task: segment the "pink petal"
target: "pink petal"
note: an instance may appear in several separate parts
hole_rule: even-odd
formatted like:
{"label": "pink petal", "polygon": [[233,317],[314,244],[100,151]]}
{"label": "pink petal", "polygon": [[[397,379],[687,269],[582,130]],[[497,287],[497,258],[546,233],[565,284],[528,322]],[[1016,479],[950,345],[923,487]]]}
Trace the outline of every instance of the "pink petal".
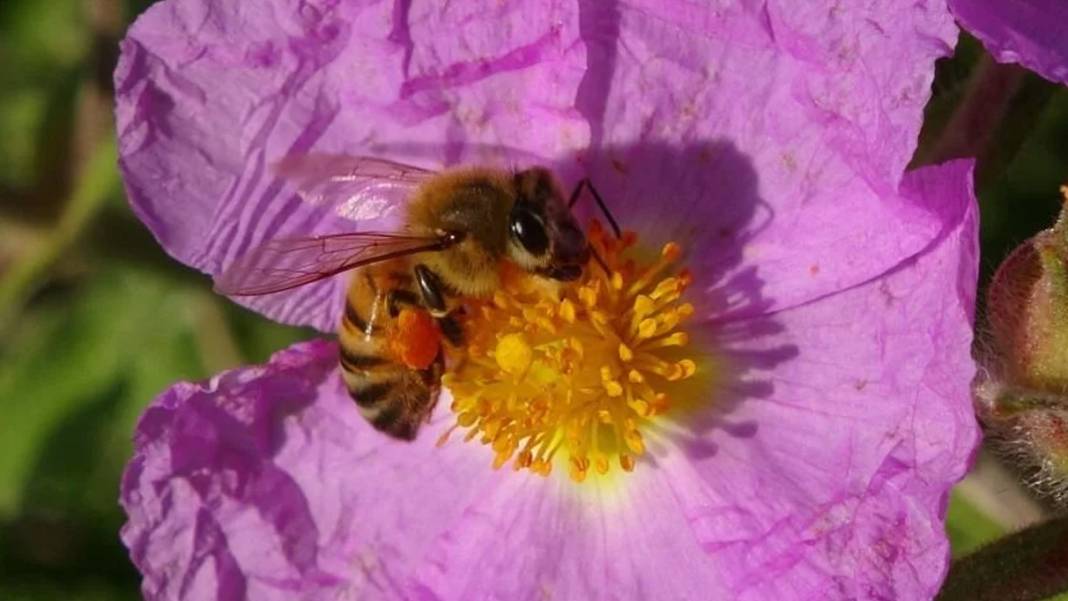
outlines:
{"label": "pink petal", "polygon": [[580,89],[578,105],[590,120],[594,147],[589,159],[591,175],[611,205],[624,214],[620,220],[652,240],[675,239],[688,246],[706,283],[745,279],[759,266],[764,306],[743,308],[750,313],[786,308],[870,279],[925,247],[942,227],[937,218],[896,193],[902,172],[914,149],[933,74],[933,60],[951,52],[958,32],[942,2],[810,2],[710,3],[651,0],[624,4],[606,3],[582,21],[591,67]]}
{"label": "pink petal", "polygon": [[689,445],[690,466],[669,455],[663,465],[673,473],[672,484],[703,548],[719,561],[735,598],[927,599],[937,591],[947,567],[949,548],[943,529],[948,490],[966,471],[980,436],[970,404],[969,384],[976,371],[970,353],[977,261],[977,212],[971,189],[971,162],[960,161],[907,174],[903,194],[930,208],[945,225],[936,242],[921,255],[883,277],[816,302],[760,319],[727,324],[719,333],[738,372],[731,396],[718,401],[727,411],[708,420],[706,432]]}
{"label": "pink petal", "polygon": [[921,599],[933,597],[944,577],[949,551],[943,527],[949,488],[964,475],[979,440],[968,387],[975,370],[970,351],[978,252],[976,208],[971,189],[971,162],[961,161],[907,175],[902,194],[930,210],[943,225],[937,240],[917,258],[862,286],[768,317],[721,324],[716,331],[738,376],[727,398],[714,399],[708,419],[679,422],[679,430],[651,445],[655,455],[618,489],[601,490],[512,478],[465,512],[461,521],[444,531],[420,576],[422,598],[579,599]]}
{"label": "pink petal", "polygon": [[[372,430],[360,417],[336,374],[336,345],[314,340],[277,353],[267,365],[227,371],[204,384],[179,383],[157,398],[138,424],[135,455],[125,471],[121,501],[130,519],[121,534],[144,578],[141,590],[147,599],[336,599],[339,594],[399,597],[425,548],[441,528],[460,519],[461,513],[501,474],[488,469],[487,460],[474,445],[435,446],[436,434],[432,431],[411,444],[394,441]],[[440,430],[451,419],[444,415],[428,428]]]}
{"label": "pink petal", "polygon": [[[923,105],[928,97],[934,59],[949,52],[956,30],[941,3],[807,4],[803,10],[773,2],[721,8],[675,1],[633,5],[512,2],[484,6],[478,3],[339,5],[323,9],[272,2],[210,4],[203,0],[169,0],[153,7],[131,28],[116,75],[121,161],[132,206],[173,256],[212,275],[263,239],[374,227],[341,220],[323,208],[301,202],[269,167],[287,153],[311,151],[377,154],[430,166],[480,160],[501,163],[549,162],[571,181],[590,173],[623,222],[655,240],[677,236],[699,259],[708,283],[747,276],[759,262],[765,274],[766,306],[745,308],[751,312],[788,307],[870,278],[925,247],[939,224],[895,195],[901,171],[914,147]],[[289,292],[238,300],[276,319],[331,330],[338,316],[343,277]]]}
{"label": "pink petal", "polygon": [[[618,599],[633,598],[638,586],[655,598],[692,598],[707,590],[723,590],[719,568],[685,532],[688,527],[661,473],[648,468],[635,475],[635,496],[616,498],[617,507],[609,513],[595,488],[576,490],[569,481],[493,470],[485,448],[456,440],[438,449],[434,441],[453,419],[443,410],[413,444],[394,442],[371,430],[359,417],[334,373],[336,346],[309,341],[274,355],[268,365],[224,372],[205,385],[179,383],[156,400],[138,425],[137,450],[124,476],[122,502],[130,518],[121,535],[144,577],[142,589],[146,599],[334,599],[339,598],[407,599],[536,598],[546,590],[563,599],[610,598],[604,592],[615,591]],[[676,578],[650,578],[645,564],[683,553],[696,562],[678,565]],[[635,532],[639,519],[648,531]],[[624,552],[637,543],[635,554]]]}
{"label": "pink petal", "polygon": [[573,598],[906,599],[931,597],[944,575],[948,552],[943,523],[947,491],[968,466],[979,436],[969,402],[971,324],[977,253],[975,208],[970,189],[970,163],[957,162],[907,175],[902,192],[943,224],[938,236],[921,254],[882,277],[805,305],[764,317],[710,324],[735,374],[727,393],[713,399],[708,416],[684,419],[649,444],[652,455],[617,487],[575,486],[563,479],[489,470],[490,451],[454,440],[438,450],[433,443],[450,421],[444,398],[434,421],[412,445],[389,441],[361,422],[334,372],[333,344],[304,343],[278,354],[264,367],[228,371],[206,385],[178,384],[155,401],[138,426],[137,451],[123,482],[123,505],[131,517],[122,534],[145,578],[143,591],[148,599],[258,598],[507,599]]}
{"label": "pink petal", "polygon": [[617,490],[590,485],[578,490],[566,478],[545,480],[528,474],[512,475],[488,495],[467,509],[461,518],[444,530],[430,549],[416,579],[415,598],[429,600],[494,599],[526,600],[557,599],[635,600],[640,599],[703,599],[730,598],[724,582],[727,576],[715,557],[702,550],[690,531],[689,523],[671,489],[670,473],[643,465]]}
{"label": "pink petal", "polygon": [[[355,224],[338,218],[325,208],[304,203],[270,170],[273,163],[288,154],[312,151],[379,154],[432,167],[478,158],[503,142],[530,155],[552,157],[587,144],[587,126],[571,105],[582,73],[584,50],[578,39],[577,9],[567,4],[551,6],[532,0],[498,3],[487,8],[464,2],[418,4],[375,2],[362,6],[345,3],[321,7],[309,2],[209,2],[205,0],[171,0],[154,5],[130,28],[115,75],[121,165],[132,207],[173,257],[212,275],[261,241],[277,237],[352,231]],[[339,313],[343,277],[294,291],[238,300],[276,320],[334,330]]]}
{"label": "pink petal", "polygon": [[1068,84],[1068,4],[1060,0],[1015,0],[1011,2],[1001,2],[985,0],[949,0],[950,8],[963,27],[978,37],[987,49],[999,62],[1018,63],[1051,81]]}

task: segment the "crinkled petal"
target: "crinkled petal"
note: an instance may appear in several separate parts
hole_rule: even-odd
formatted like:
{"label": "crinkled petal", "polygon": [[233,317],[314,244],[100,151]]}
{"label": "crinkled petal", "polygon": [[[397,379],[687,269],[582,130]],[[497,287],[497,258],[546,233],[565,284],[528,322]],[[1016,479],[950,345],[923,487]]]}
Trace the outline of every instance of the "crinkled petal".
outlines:
{"label": "crinkled petal", "polygon": [[970,350],[978,251],[976,209],[971,190],[971,163],[963,161],[909,174],[903,184],[903,195],[937,215],[942,225],[938,237],[918,257],[855,289],[769,316],[715,325],[725,358],[736,372],[728,398],[718,398],[709,419],[685,419],[650,443],[653,456],[615,488],[591,488],[513,477],[482,499],[441,535],[418,579],[424,599],[708,599],[922,599],[934,596],[945,574],[949,550],[943,527],[949,488],[964,475],[980,437],[967,388],[975,369]]}
{"label": "crinkled petal", "polygon": [[414,581],[413,597],[426,600],[505,599],[523,601],[550,599],[572,599],[616,601],[652,599],[730,599],[726,573],[713,555],[705,552],[690,531],[689,521],[672,490],[669,472],[642,466],[617,490],[595,484],[578,489],[565,478],[544,479],[528,474],[514,474],[464,512],[462,518],[441,532]]}
{"label": "crinkled petal", "polygon": [[692,462],[665,461],[672,484],[703,548],[716,557],[735,599],[925,599],[933,597],[945,574],[949,550],[943,527],[948,490],[966,472],[980,436],[971,407],[969,388],[975,369],[970,353],[978,253],[976,207],[971,191],[971,162],[962,161],[910,173],[903,183],[905,194],[937,211],[945,226],[937,241],[922,254],[883,277],[837,295],[764,318],[725,325],[719,334],[736,373],[725,410],[703,424],[706,433],[684,447]]}
{"label": "crinkled petal", "polygon": [[652,0],[628,3],[588,3],[583,14],[583,38],[589,45],[589,66],[577,103],[591,122],[592,176],[611,206],[626,214],[621,221],[640,231],[647,240],[668,237],[689,243],[695,273],[709,281],[744,278],[758,265],[764,281],[764,304],[747,310],[775,311],[869,280],[927,245],[940,230],[939,218],[897,194],[901,174],[914,150],[933,75],[933,60],[951,53],[958,32],[942,1],[798,2],[717,3]]}
{"label": "crinkled petal", "polygon": [[[353,224],[336,216],[330,207],[304,202],[272,171],[272,164],[288,154],[308,152],[378,155],[431,167],[483,158],[488,148],[506,144],[515,150],[496,161],[513,162],[526,154],[550,158],[587,144],[587,126],[572,103],[583,71],[584,49],[578,42],[578,14],[574,5],[530,0],[501,3],[326,2],[169,0],[152,6],[129,30],[115,75],[120,161],[131,205],[168,252],[179,260],[213,275],[263,240],[374,228],[382,223]],[[342,277],[270,296],[237,299],[276,320],[332,330],[340,313]]]}
{"label": "crinkled petal", "polygon": [[1068,4],[1060,0],[1015,0],[1011,2],[1002,2],[986,0],[949,0],[950,9],[964,28],[978,37],[990,53],[1000,62],[1018,63],[1051,81],[1068,84]]}
{"label": "crinkled petal", "polygon": [[[275,355],[267,365],[223,372],[207,384],[179,383],[158,398],[139,422],[135,455],[124,476],[122,502],[129,518],[121,534],[144,578],[142,588],[146,599],[515,599],[569,599],[702,598],[707,591],[724,591],[721,571],[691,536],[678,536],[689,528],[661,471],[640,470],[625,497],[612,490],[576,489],[568,480],[492,470],[486,448],[456,441],[439,448],[435,439],[453,420],[443,410],[413,444],[390,441],[362,421],[335,374],[336,346],[320,341],[299,344]],[[648,567],[671,557],[692,558],[658,574]]]}
{"label": "crinkled petal", "polygon": [[[415,444],[398,443],[379,435],[359,418],[335,373],[335,346],[317,341],[284,350],[263,367],[229,371],[205,385],[179,384],[157,399],[139,425],[137,451],[123,482],[123,502],[131,519],[123,531],[150,598],[620,598],[902,598],[932,595],[945,567],[946,544],[941,525],[946,490],[963,472],[977,439],[967,400],[975,225],[966,164],[914,173],[899,194],[899,175],[913,147],[935,57],[946,53],[956,32],[941,3],[783,6],[775,2],[722,7],[680,3],[476,3],[331,5],[170,0],[155,6],[131,29],[116,76],[122,164],[134,208],[172,255],[211,274],[266,238],[352,229],[326,208],[303,202],[271,172],[270,162],[291,152],[371,152],[436,167],[504,152],[504,163],[545,160],[570,179],[588,172],[623,223],[650,240],[682,239],[718,320],[710,322],[737,377],[706,419],[684,420],[650,444],[651,457],[617,487],[576,487],[560,479],[490,471],[487,449],[455,441],[438,450],[433,443],[448,422],[446,401]],[[340,306],[338,281],[245,302],[277,319],[331,329]]]}
{"label": "crinkled petal", "polygon": [[[337,346],[317,340],[296,345],[273,356],[267,365],[226,371],[204,384],[179,383],[158,397],[138,423],[135,453],[124,475],[121,501],[129,517],[121,535],[143,577],[142,591],[147,599],[273,599],[401,598],[423,552],[445,525],[454,523],[500,474],[487,468],[487,459],[471,445],[436,446],[433,431],[410,445],[378,434],[360,417],[337,375]],[[440,429],[448,421],[444,417],[427,428]]]}
{"label": "crinkled petal", "polygon": [[451,421],[444,399],[433,421],[413,444],[398,443],[379,435],[359,418],[333,369],[335,346],[321,341],[298,345],[275,356],[267,366],[226,372],[205,385],[179,384],[157,399],[138,426],[137,451],[123,481],[123,502],[130,519],[122,534],[145,578],[144,591],[148,599],[456,599],[911,599],[932,597],[944,574],[948,553],[943,523],[948,488],[965,472],[979,435],[970,408],[968,383],[975,368],[969,353],[977,258],[975,209],[967,161],[907,175],[903,194],[940,217],[943,228],[926,250],[884,276],[815,302],[766,316],[709,325],[733,374],[706,414],[682,415],[649,440],[650,454],[631,475],[603,485],[490,469],[490,450],[454,439],[439,449],[434,442]]}
{"label": "crinkled petal", "polygon": [[[744,276],[759,263],[767,277],[764,311],[791,306],[873,277],[926,245],[937,233],[938,221],[895,196],[901,172],[913,149],[933,72],[932,61],[950,51],[956,30],[942,2],[808,3],[801,9],[783,2],[737,3],[722,7],[676,1],[627,4],[610,2],[394,3],[349,4],[209,3],[205,0],[170,0],[154,6],[130,30],[116,75],[121,161],[132,206],[173,256],[211,274],[265,239],[373,227],[340,220],[324,207],[303,202],[270,171],[272,162],[289,153],[310,151],[379,154],[432,167],[475,160],[520,164],[546,161],[571,181],[588,172],[624,225],[688,240],[709,283]],[[268,296],[237,299],[275,319],[331,330],[339,312],[343,278]]]}

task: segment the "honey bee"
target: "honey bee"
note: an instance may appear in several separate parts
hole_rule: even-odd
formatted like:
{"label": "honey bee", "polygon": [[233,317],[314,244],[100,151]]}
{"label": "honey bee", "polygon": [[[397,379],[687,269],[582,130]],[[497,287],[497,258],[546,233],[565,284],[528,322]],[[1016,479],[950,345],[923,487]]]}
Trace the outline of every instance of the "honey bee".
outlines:
{"label": "honey bee", "polygon": [[465,342],[459,315],[465,298],[489,297],[500,285],[501,269],[508,264],[550,280],[569,281],[580,277],[593,252],[571,211],[584,188],[588,188],[613,227],[619,230],[590,181],[582,180],[566,200],[552,171],[539,166],[516,171],[483,167],[466,167],[437,172],[381,159],[332,155],[307,155],[287,158],[276,165],[277,173],[294,181],[307,201],[333,204],[338,213],[355,220],[377,217],[397,206],[405,207],[403,227],[391,232],[360,231],[310,237],[271,240],[233,263],[216,279],[216,291],[231,296],[264,295],[286,290],[355,269],[347,293],[344,314],[339,327],[339,362],[346,388],[364,417],[378,430],[400,439],[412,440],[437,403],[444,364],[442,340],[457,347]]}

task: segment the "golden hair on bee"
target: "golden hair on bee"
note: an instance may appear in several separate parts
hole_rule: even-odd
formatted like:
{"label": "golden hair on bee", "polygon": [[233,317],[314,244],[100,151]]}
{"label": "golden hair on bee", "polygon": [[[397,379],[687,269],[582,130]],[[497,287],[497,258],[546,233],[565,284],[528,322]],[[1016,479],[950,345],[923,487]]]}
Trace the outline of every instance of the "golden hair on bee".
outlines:
{"label": "golden hair on bee", "polygon": [[[458,317],[465,298],[490,296],[500,285],[500,270],[509,265],[554,281],[578,279],[592,255],[588,241],[569,210],[588,181],[583,179],[567,201],[551,171],[540,166],[517,171],[484,167],[464,167],[438,172],[373,158],[311,155],[287,158],[277,165],[278,173],[297,182],[308,202],[332,203],[339,215],[364,218],[382,216],[371,209],[396,200],[406,206],[403,227],[393,232],[348,232],[308,238],[271,240],[228,267],[216,282],[216,290],[232,296],[276,293],[354,269],[339,330],[339,360],[345,384],[363,415],[379,430],[401,439],[413,439],[422,423],[427,420],[437,400],[443,368],[442,339],[451,345],[463,345],[464,337]],[[588,187],[603,210],[603,202],[592,186]]]}

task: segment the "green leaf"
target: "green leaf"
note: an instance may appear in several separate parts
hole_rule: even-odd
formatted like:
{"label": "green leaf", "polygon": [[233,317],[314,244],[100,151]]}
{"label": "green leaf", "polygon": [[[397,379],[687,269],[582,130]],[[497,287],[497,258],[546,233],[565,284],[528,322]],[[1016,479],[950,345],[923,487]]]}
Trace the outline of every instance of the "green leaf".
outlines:
{"label": "green leaf", "polygon": [[1002,259],[1022,241],[1051,225],[1061,207],[1061,200],[1058,189],[1068,178],[1068,91],[1061,86],[1038,116],[1035,129],[1022,144],[1001,177],[980,191],[982,256],[989,258],[981,264],[981,282],[987,282]]}
{"label": "green leaf", "polygon": [[224,306],[227,321],[231,324],[236,341],[243,356],[251,363],[263,363],[275,352],[298,341],[310,339],[323,334],[310,328],[300,328],[282,325],[271,321],[226,299],[219,299]]}
{"label": "green leaf", "polygon": [[22,88],[0,94],[0,139],[5,140],[0,146],[0,183],[10,188],[17,188],[27,186],[33,178],[33,171],[37,141],[35,134],[44,116],[46,106],[45,99],[46,95],[43,90],[31,88]]}
{"label": "green leaf", "polygon": [[0,6],[0,55],[4,56],[5,69],[0,70],[0,81],[5,87],[29,81],[37,82],[50,80],[58,71],[71,68],[83,60],[90,48],[91,33],[86,25],[87,19],[83,9],[86,3],[76,0],[51,0],[44,2],[37,0],[5,0]]}
{"label": "green leaf", "polygon": [[[136,598],[136,574],[116,536],[124,520],[117,502],[121,472],[131,456],[131,440],[136,420],[155,396],[179,379],[201,380],[220,370],[263,358],[292,340],[305,337],[307,332],[270,323],[210,292],[210,281],[171,261],[130,215],[108,222],[109,237],[83,239],[78,250],[82,264],[92,268],[71,282],[43,281],[52,271],[39,270],[31,287],[40,291],[7,330],[0,351],[0,395],[5,417],[0,423],[0,540],[0,563],[7,574],[19,574],[15,580],[0,578],[0,598],[47,599]],[[117,253],[103,247],[104,239],[131,252]],[[121,242],[113,240],[120,231]]]}
{"label": "green leaf", "polygon": [[[183,308],[191,292],[151,273],[126,270],[106,270],[83,289],[72,290],[73,302],[68,304],[63,296],[49,298],[22,317],[0,366],[0,398],[4,398],[6,419],[0,425],[0,518],[18,511],[28,493],[37,502],[61,505],[67,502],[80,504],[82,509],[107,511],[115,502],[116,455],[126,455],[133,420],[150,398],[177,377],[196,378],[205,377],[192,342],[194,325]],[[85,487],[96,490],[100,495],[86,495]],[[111,455],[112,462],[102,461],[104,454]]]}
{"label": "green leaf", "polygon": [[965,555],[985,544],[997,539],[1005,533],[1004,529],[965,498],[955,489],[951,494],[947,517],[947,530],[949,535],[953,556],[958,557]]}

